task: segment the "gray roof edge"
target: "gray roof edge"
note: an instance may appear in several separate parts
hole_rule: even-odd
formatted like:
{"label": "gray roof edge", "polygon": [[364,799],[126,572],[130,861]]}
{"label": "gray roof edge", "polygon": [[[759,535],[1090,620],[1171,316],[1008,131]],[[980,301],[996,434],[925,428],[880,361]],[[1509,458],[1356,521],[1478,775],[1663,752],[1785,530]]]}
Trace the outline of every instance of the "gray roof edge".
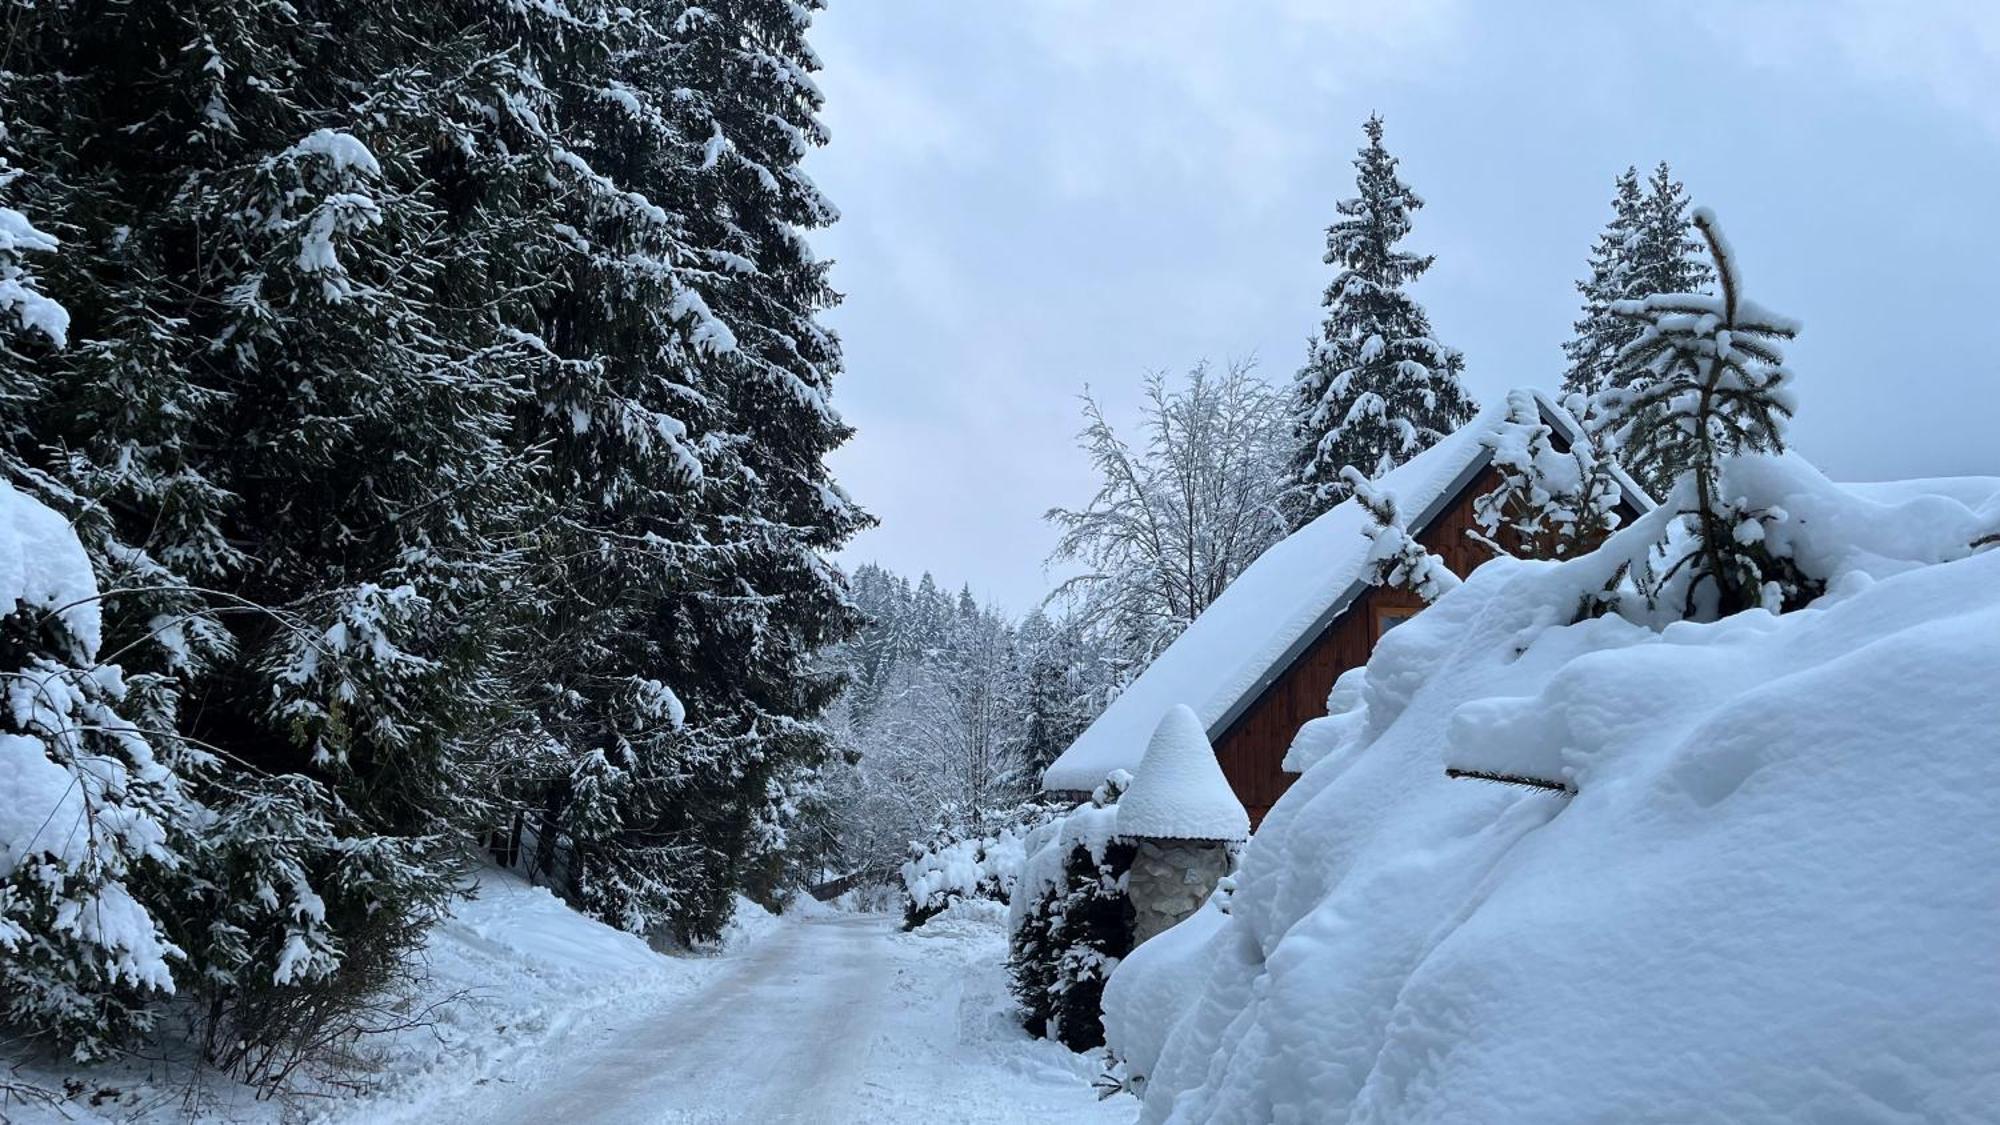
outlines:
{"label": "gray roof edge", "polygon": [[[1207,731],[1211,742],[1220,738],[1238,718],[1309,648],[1371,587],[1363,578],[1353,583],[1291,644],[1223,714]],[[1435,522],[1491,462],[1492,449],[1480,442],[1477,454],[1427,506],[1409,526],[1418,534]]]}

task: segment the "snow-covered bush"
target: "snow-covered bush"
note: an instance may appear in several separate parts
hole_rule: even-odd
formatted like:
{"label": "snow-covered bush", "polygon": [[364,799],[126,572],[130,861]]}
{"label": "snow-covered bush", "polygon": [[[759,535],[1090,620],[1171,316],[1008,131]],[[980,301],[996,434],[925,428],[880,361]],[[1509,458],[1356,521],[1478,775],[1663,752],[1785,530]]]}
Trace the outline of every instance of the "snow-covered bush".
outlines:
{"label": "snow-covered bush", "polygon": [[1497,553],[1519,554],[1531,558],[1556,559],[1573,557],[1598,546],[1619,521],[1616,510],[1622,495],[1611,460],[1585,432],[1566,451],[1556,450],[1552,428],[1542,419],[1540,399],[1532,390],[1518,389],[1507,394],[1508,416],[1484,442],[1492,451],[1491,465],[1500,478],[1498,486],[1473,500],[1482,540]]}
{"label": "snow-covered bush", "polygon": [[170,839],[191,815],[175,775],[116,710],[126,690],[117,667],[96,663],[100,632],[96,587],[81,544],[60,515],[0,483],[0,787],[0,1013],[6,1021],[52,1039],[85,1060],[109,1054],[153,1022],[152,1000],[175,990],[170,964],[182,956],[133,884],[158,880],[180,864]]}
{"label": "snow-covered bush", "polygon": [[[1332,715],[1305,725],[1293,750],[1304,771],[1245,850],[1232,899],[1134,952],[1105,991],[1111,1045],[1144,1081],[1145,1121],[1981,1120],[1991,1109],[1992,1060],[2000,1055],[2000,970],[1990,946],[2000,922],[2000,858],[1991,811],[1999,801],[2000,551],[1972,546],[2000,522],[2000,479],[1838,487],[1792,455],[1730,461],[1717,481],[1723,494],[1791,513],[1771,545],[1827,589],[1810,607],[1781,615],[1759,608],[1712,621],[1684,620],[1632,594],[1606,615],[1576,620],[1570,609],[1675,518],[1668,507],[1615,534],[1601,550],[1564,563],[1496,559],[1380,643],[1362,674],[1342,679]],[[1447,778],[1447,767],[1559,779],[1573,794]]]}
{"label": "snow-covered bush", "polygon": [[1029,854],[1009,909],[1009,966],[1013,993],[1023,1009],[1023,1025],[1033,1034],[1055,1039],[1076,1052],[1104,1044],[1100,1010],[1103,985],[1131,946],[1134,922],[1125,884],[1137,847],[1118,836],[1116,800],[1130,783],[1129,774],[1117,770],[1086,804],[1032,832],[1025,843]]}
{"label": "snow-covered bush", "polygon": [[905,930],[914,929],[960,900],[975,899],[1010,903],[1027,855],[1025,843],[1034,830],[1060,814],[1058,809],[1046,805],[1025,804],[1008,825],[991,835],[960,837],[942,832],[927,845],[914,846],[912,858],[900,869]]}

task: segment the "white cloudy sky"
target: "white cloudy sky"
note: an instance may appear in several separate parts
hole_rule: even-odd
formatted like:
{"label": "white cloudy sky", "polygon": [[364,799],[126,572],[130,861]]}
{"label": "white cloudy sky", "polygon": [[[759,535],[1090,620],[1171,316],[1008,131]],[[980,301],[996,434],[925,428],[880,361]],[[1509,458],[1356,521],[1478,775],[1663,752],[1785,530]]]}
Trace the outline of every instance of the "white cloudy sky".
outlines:
{"label": "white cloudy sky", "polygon": [[1393,0],[834,0],[815,30],[833,144],[807,165],[845,216],[817,242],[847,300],[831,319],[847,346],[838,404],[860,433],[834,460],[842,482],[883,524],[858,538],[845,557],[938,576],[1024,610],[1045,590],[1046,507],[1083,502],[1093,484],[1073,440],[1082,385],[1129,409],[1145,371],[1254,354],[1270,379],[1288,379],[1318,321],[1324,228],[1351,183],[1361,120],[1380,111],[1407,180],[1428,200],[1411,243],[1439,259],[1417,290],[1442,338],[1464,351],[1476,395],[1558,382],[1585,251],[1606,217],[1613,174],[1664,159],[1730,230],[1755,298],[1806,323],[1792,351],[1802,402],[1794,444],[1838,479],[2000,472],[2000,3],[1701,0],[1670,5]]}

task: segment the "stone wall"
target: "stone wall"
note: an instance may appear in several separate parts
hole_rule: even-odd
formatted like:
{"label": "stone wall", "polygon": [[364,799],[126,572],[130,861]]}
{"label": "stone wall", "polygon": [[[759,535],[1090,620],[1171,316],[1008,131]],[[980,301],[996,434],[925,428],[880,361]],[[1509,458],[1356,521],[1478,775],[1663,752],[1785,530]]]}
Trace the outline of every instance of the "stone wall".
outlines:
{"label": "stone wall", "polygon": [[1128,878],[1128,892],[1134,912],[1134,946],[1192,916],[1231,867],[1230,845],[1215,841],[1141,839]]}

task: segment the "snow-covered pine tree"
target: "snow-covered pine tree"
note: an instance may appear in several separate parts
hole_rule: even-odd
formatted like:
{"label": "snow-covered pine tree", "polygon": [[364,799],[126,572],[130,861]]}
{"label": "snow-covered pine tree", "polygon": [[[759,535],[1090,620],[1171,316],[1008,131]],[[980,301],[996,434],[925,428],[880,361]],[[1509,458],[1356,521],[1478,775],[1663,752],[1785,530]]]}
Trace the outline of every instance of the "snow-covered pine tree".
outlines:
{"label": "snow-covered pine tree", "polygon": [[1119,770],[1094,792],[1090,802],[1037,830],[1010,913],[1009,988],[1021,1006],[1024,1026],[1034,1035],[1053,1038],[1078,1053],[1104,1045],[1101,1017],[1103,986],[1121,959],[1132,950],[1133,910],[1126,885],[1138,845],[1116,835],[1115,804],[1132,779]]}
{"label": "snow-covered pine tree", "polygon": [[1642,198],[1638,173],[1635,166],[1629,167],[1615,179],[1611,218],[1592,246],[1588,264],[1589,276],[1575,284],[1584,301],[1581,317],[1574,324],[1575,335],[1562,346],[1568,364],[1563,383],[1564,394],[1592,395],[1608,384],[1618,351],[1629,342],[1636,330],[1631,321],[1611,315],[1610,305],[1633,294],[1627,288],[1635,249],[1633,239],[1640,221]]}
{"label": "snow-covered pine tree", "polygon": [[1507,395],[1508,417],[1483,441],[1492,451],[1491,465],[1500,477],[1499,486],[1475,499],[1474,512],[1481,529],[1477,537],[1495,551],[1542,559],[1570,558],[1596,548],[1616,525],[1620,490],[1611,461],[1586,430],[1565,450],[1557,450],[1552,429],[1543,419],[1538,398],[1532,390],[1514,390]]}
{"label": "snow-covered pine tree", "polygon": [[1103,708],[1110,695],[1110,671],[1102,645],[1086,634],[1079,622],[1067,614],[1053,618],[1039,606],[1022,621],[1017,633],[1025,719],[1022,751],[1029,777],[1038,777],[1041,771],[1075,740]]}
{"label": "snow-covered pine tree", "polygon": [[1337,204],[1341,218],[1328,228],[1325,260],[1341,269],[1325,293],[1326,318],[1293,385],[1293,450],[1291,468],[1295,522],[1302,525],[1349,495],[1340,470],[1353,464],[1373,479],[1425,449],[1469,421],[1477,407],[1460,380],[1462,357],[1435,339],[1425,311],[1404,289],[1429,269],[1435,259],[1395,248],[1411,232],[1411,214],[1424,203],[1397,175],[1397,160],[1384,148],[1382,119],[1372,115],[1364,127],[1368,142],[1355,161],[1358,195]]}
{"label": "snow-covered pine tree", "polygon": [[[89,559],[61,515],[0,482],[0,693],[0,941],[0,1020],[51,1039],[78,1059],[93,1060],[122,1048],[153,1024],[156,999],[173,991],[172,963],[184,958],[133,884],[168,879],[183,860],[174,850],[197,816],[171,768],[157,759],[145,736],[118,713],[127,690],[119,669],[96,661],[103,626]],[[4,120],[0,120],[0,358],[12,372],[67,342],[68,310],[39,290],[31,261],[57,250],[58,241],[4,203],[6,187],[18,176],[6,158]],[[9,379],[9,392],[31,387]]]}
{"label": "snow-covered pine tree", "polygon": [[840,576],[819,557],[865,519],[842,499],[819,457],[846,433],[824,402],[838,363],[835,342],[812,319],[832,299],[802,240],[832,213],[797,172],[798,158],[818,135],[803,6],[764,4],[693,5],[659,0],[618,7],[570,4],[568,75],[538,144],[554,154],[566,204],[544,235],[557,245],[548,283],[533,290],[545,356],[523,426],[529,446],[547,447],[549,514],[530,550],[542,630],[525,683],[534,698],[536,765],[525,773],[547,840],[567,843],[578,900],[600,916],[637,931],[665,926],[688,938],[717,933],[749,868],[775,869],[759,851],[784,837],[789,771],[814,769],[830,744],[816,718],[839,678],[813,661],[813,649],[844,634],[851,616]]}
{"label": "snow-covered pine tree", "polygon": [[1664,591],[1681,590],[1680,616],[1691,618],[1718,617],[1761,606],[1774,612],[1799,606],[1817,594],[1817,587],[1790,558],[1768,547],[1769,531],[1789,517],[1781,509],[1749,507],[1720,489],[1725,461],[1740,454],[1782,452],[1785,425],[1795,409],[1780,343],[1797,335],[1797,323],[1748,300],[1734,253],[1710,211],[1697,208],[1692,219],[1710,253],[1719,282],[1720,294],[1666,293],[1615,303],[1612,311],[1641,325],[1640,335],[1620,353],[1617,385],[1599,393],[1592,403],[1593,427],[1648,464],[1686,466],[1666,503],[1680,508],[1689,534],[1668,547],[1675,553],[1657,582],[1647,582],[1648,596],[1657,599]]}
{"label": "snow-covered pine tree", "polygon": [[173,771],[156,757],[146,737],[117,712],[126,690],[118,668],[98,663],[99,610],[88,558],[62,516],[4,484],[0,486],[0,691],[0,924],[0,1020],[51,1039],[81,1061],[93,1060],[125,1048],[157,1018],[155,1001],[175,991],[175,970],[186,955],[172,943],[157,911],[160,896],[147,890],[173,880],[184,859],[175,849],[198,820]]}
{"label": "snow-covered pine tree", "polygon": [[[1570,364],[1564,380],[1565,392],[1592,396],[1627,377],[1617,358],[1640,334],[1639,323],[1612,310],[1617,302],[1655,294],[1708,292],[1715,275],[1704,258],[1689,215],[1690,202],[1684,187],[1662,161],[1642,186],[1631,168],[1618,179],[1612,220],[1592,251],[1590,278],[1576,283],[1584,298],[1583,316],[1575,324],[1576,336],[1563,347]],[[1663,495],[1684,466],[1654,464],[1627,454],[1625,467],[1655,495]]]}
{"label": "snow-covered pine tree", "polygon": [[715,765],[691,777],[675,808],[683,824],[707,841],[716,887],[708,898],[708,918],[720,918],[728,909],[738,855],[731,837],[748,828],[772,775],[824,762],[832,741],[819,717],[839,691],[839,679],[821,673],[814,653],[848,635],[855,625],[840,576],[822,557],[871,521],[830,477],[824,458],[852,433],[831,404],[841,360],[838,341],[818,320],[838,299],[807,243],[808,234],[833,222],[838,213],[801,169],[801,161],[827,137],[816,117],[823,99],[811,76],[819,62],[806,40],[819,0],[727,0],[719,4],[675,4],[671,110],[685,143],[688,229],[704,269],[693,285],[733,333],[734,347],[704,352],[704,394],[727,411],[735,442],[729,470],[709,478],[728,517],[715,538],[729,567],[693,611],[713,637],[688,689],[704,719],[695,736],[714,748]]}
{"label": "snow-covered pine tree", "polygon": [[97,6],[60,1],[13,11],[4,109],[30,159],[22,183],[74,252],[50,279],[75,314],[73,348],[43,360],[5,397],[7,462],[16,480],[72,517],[108,587],[106,644],[132,666],[133,710],[211,811],[163,922],[188,955],[219,1060],[264,1078],[295,1062],[294,1050],[390,978],[454,888],[462,834],[479,819],[511,645],[501,628],[510,538],[521,525],[527,460],[509,441],[532,350],[515,331],[538,248],[520,237],[548,166],[516,158],[518,111],[546,95],[497,42],[515,31],[449,6],[306,8],[276,0]]}
{"label": "snow-covered pine tree", "polygon": [[1705,256],[1703,242],[1697,234],[1690,209],[1692,205],[1683,183],[1674,179],[1670,168],[1665,161],[1658,164],[1649,178],[1634,219],[1624,273],[1625,298],[1641,298],[1654,293],[1705,293],[1717,278]]}

